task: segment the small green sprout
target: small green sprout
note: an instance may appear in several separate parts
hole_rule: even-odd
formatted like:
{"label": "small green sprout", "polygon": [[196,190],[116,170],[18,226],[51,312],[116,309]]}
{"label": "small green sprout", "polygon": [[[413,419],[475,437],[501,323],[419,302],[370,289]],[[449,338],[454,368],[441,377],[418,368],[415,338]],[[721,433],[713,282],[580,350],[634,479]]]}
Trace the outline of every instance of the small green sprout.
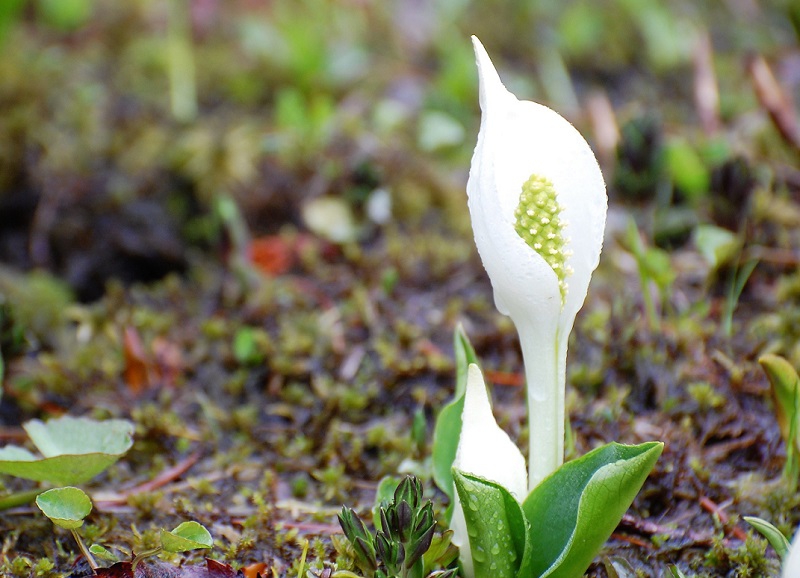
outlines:
{"label": "small green sprout", "polygon": [[760,364],[766,373],[770,383],[778,425],[786,446],[787,461],[783,473],[783,478],[795,485],[800,474],[800,461],[798,457],[800,450],[800,378],[792,365],[785,359],[779,356],[771,354],[767,354],[758,359]]}
{"label": "small green sprout", "polygon": [[78,488],[72,487],[50,489],[37,496],[35,501],[40,510],[56,525],[69,530],[72,534],[85,558],[94,571],[99,567],[77,532],[77,528],[81,527],[85,518],[92,511],[92,502],[88,495]]}
{"label": "small green sprout", "polygon": [[135,571],[136,566],[145,559],[163,552],[178,553],[213,547],[213,539],[209,531],[202,525],[195,521],[188,521],[180,524],[171,531],[160,530],[160,545],[155,548],[137,554],[132,561],[132,567]]}
{"label": "small green sprout", "polygon": [[772,524],[760,518],[751,516],[744,516],[743,519],[762,535],[775,550],[781,560],[785,560],[790,550],[790,544],[787,538]]}
{"label": "small green sprout", "polygon": [[188,521],[180,524],[171,531],[161,530],[161,546],[163,550],[168,552],[177,553],[213,547],[213,538],[207,529],[202,525],[195,521]]}

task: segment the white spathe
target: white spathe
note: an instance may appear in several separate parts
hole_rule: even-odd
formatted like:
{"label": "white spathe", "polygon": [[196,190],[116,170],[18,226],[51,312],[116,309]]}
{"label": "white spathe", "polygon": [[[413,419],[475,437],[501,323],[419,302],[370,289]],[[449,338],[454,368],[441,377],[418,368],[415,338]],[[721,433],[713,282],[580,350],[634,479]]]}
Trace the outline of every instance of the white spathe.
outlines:
{"label": "white spathe", "polygon": [[[528,484],[525,460],[519,449],[506,433],[497,424],[493,415],[483,376],[477,365],[469,364],[462,417],[462,430],[453,467],[461,471],[487,479],[502,485],[520,502],[526,497]],[[460,556],[465,577],[473,577],[474,573],[471,551],[463,510],[456,491],[453,514],[450,526],[453,531],[452,543],[460,548]]]}
{"label": "white spathe", "polygon": [[[598,265],[606,219],[607,199],[604,181],[595,157],[585,140],[571,124],[551,109],[533,102],[519,100],[505,88],[482,44],[473,36],[480,81],[481,124],[467,185],[468,202],[477,248],[493,287],[496,306],[500,312],[510,316],[519,334],[526,370],[530,440],[529,484],[531,489],[563,463],[565,412],[564,407],[567,342],[577,313],[585,299],[591,274]],[[566,265],[573,272],[566,279],[568,286],[563,305],[556,274],[547,262],[518,235],[515,229],[515,210],[518,206],[523,183],[533,175],[544,177],[553,184],[561,211],[568,254]]]}
{"label": "white spathe", "polygon": [[799,529],[791,544],[788,555],[783,561],[781,578],[800,578],[800,531]]}

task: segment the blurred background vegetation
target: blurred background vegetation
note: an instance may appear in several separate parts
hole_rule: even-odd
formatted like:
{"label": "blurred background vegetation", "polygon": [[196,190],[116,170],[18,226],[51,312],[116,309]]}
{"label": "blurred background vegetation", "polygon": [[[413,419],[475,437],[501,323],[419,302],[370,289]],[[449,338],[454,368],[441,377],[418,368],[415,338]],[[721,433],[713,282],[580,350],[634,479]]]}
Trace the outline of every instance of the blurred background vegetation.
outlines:
{"label": "blurred background vegetation", "polygon": [[[543,102],[569,118],[590,141],[602,165],[611,197],[606,250],[575,332],[570,371],[571,453],[587,451],[596,440],[664,439],[668,450],[633,511],[676,528],[656,553],[642,546],[636,566],[654,572],[677,557],[725,576],[750,552],[723,542],[722,518],[698,505],[701,496],[777,522],[788,535],[797,527],[797,495],[769,485],[784,463],[766,380],[755,361],[766,350],[782,354],[800,367],[800,128],[800,4],[795,0],[385,0],[0,0],[0,341],[6,374],[0,416],[3,425],[63,413],[130,417],[137,425],[137,442],[128,465],[103,483],[150,479],[200,440],[218,451],[194,467],[194,475],[234,480],[224,490],[165,499],[145,493],[120,528],[215,498],[206,519],[241,506],[238,495],[248,483],[269,505],[288,495],[313,503],[372,502],[374,482],[405,464],[423,471],[431,420],[452,391],[451,338],[456,323],[463,322],[494,384],[520,386],[520,361],[513,326],[496,312],[472,239],[464,189],[480,116],[471,34],[481,38],[508,87],[520,97]],[[242,536],[255,560],[297,557],[269,514],[242,509],[257,521]],[[0,534],[38,557],[51,530],[46,519],[36,535],[16,518],[0,517]],[[496,388],[502,423],[523,443],[521,387]],[[289,524],[298,518],[293,506],[274,515]],[[239,561],[241,553],[233,538],[226,559]],[[613,546],[628,556],[630,544],[621,539]],[[687,547],[682,528],[698,531]],[[259,473],[235,479],[248,466]]]}
{"label": "blurred background vegetation", "polygon": [[[457,230],[467,230],[462,190],[479,118],[470,34],[481,37],[512,92],[543,102],[570,118],[588,136],[603,163],[613,198],[639,201],[658,197],[661,209],[680,203],[654,220],[658,243],[678,243],[697,222],[696,211],[715,190],[730,197],[751,177],[751,163],[767,156],[775,163],[797,161],[795,143],[781,139],[754,87],[752,62],[763,62],[787,95],[800,94],[800,7],[791,0],[662,1],[658,0],[540,1],[203,0],[3,0],[0,15],[0,259],[25,268],[47,267],[65,278],[84,300],[98,298],[107,277],[148,280],[185,265],[187,248],[217,243],[225,218],[219,199],[234,199],[255,235],[275,233],[288,224],[320,229],[335,241],[358,239],[390,214],[403,223],[422,219],[430,207],[444,208],[445,220]],[[736,215],[726,214],[728,228],[737,229]],[[718,214],[736,210],[716,201]],[[308,203],[321,196],[334,203]]]}

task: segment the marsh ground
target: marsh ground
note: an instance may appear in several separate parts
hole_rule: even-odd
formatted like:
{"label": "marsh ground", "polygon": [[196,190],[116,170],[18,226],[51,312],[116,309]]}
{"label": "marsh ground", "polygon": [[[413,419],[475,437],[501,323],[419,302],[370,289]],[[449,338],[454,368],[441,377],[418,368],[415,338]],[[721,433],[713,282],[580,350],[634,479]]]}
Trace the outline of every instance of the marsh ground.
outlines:
{"label": "marsh ground", "polygon": [[[776,554],[738,518],[758,514],[791,535],[800,520],[797,494],[780,479],[786,453],[758,356],[778,352],[799,366],[800,276],[800,134],[794,117],[800,92],[800,15],[794,3],[629,1],[504,3],[298,0],[96,3],[92,1],[9,2],[0,16],[0,290],[2,355],[6,366],[0,415],[0,440],[23,443],[22,421],[63,414],[130,418],[136,425],[136,445],[116,466],[86,486],[97,506],[83,535],[124,555],[152,545],[158,530],[189,518],[205,523],[217,540],[210,557],[280,576],[297,576],[305,543],[311,570],[335,561],[336,514],[343,503],[368,512],[381,477],[403,471],[429,478],[430,435],[435,414],[453,392],[452,330],[462,322],[493,385],[499,422],[517,439],[526,439],[520,353],[514,328],[493,307],[491,289],[471,239],[464,187],[479,116],[470,33],[482,38],[512,91],[546,103],[572,120],[593,144],[608,180],[610,208],[605,250],[573,334],[568,365],[571,456],[607,441],[665,440],[665,454],[589,575],[661,576],[676,563],[690,576],[776,576]],[[30,506],[0,512],[0,572],[17,576],[69,574],[75,544]],[[31,483],[3,476],[1,494],[31,488]],[[445,501],[429,481],[425,490],[440,509]]]}

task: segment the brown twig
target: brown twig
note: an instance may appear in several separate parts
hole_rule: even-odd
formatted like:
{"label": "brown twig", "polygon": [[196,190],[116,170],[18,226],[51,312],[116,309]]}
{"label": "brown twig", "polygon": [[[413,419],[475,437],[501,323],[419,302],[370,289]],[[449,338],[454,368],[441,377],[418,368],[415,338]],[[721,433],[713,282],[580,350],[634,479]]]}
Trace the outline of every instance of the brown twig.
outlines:
{"label": "brown twig", "polygon": [[723,508],[707,497],[701,496],[699,499],[700,506],[705,510],[718,518],[721,524],[736,538],[742,541],[745,541],[747,537],[746,532],[736,525],[730,525],[730,517],[725,513]]}
{"label": "brown twig", "polygon": [[713,45],[708,31],[704,30],[699,36],[694,48],[694,99],[699,119],[705,133],[710,135],[716,133],[719,129],[720,124],[719,115],[719,95],[713,63]]}
{"label": "brown twig", "polygon": [[758,55],[751,58],[748,63],[748,69],[754,89],[761,105],[766,109],[773,123],[785,141],[800,151],[800,129],[798,125],[795,111],[791,100],[787,95],[774,75],[769,65],[762,56]]}
{"label": "brown twig", "polygon": [[95,503],[99,509],[123,505],[127,503],[127,500],[130,496],[153,491],[177,479],[187,472],[201,457],[201,452],[195,452],[180,462],[164,471],[153,479],[113,495],[100,497],[95,497]]}

